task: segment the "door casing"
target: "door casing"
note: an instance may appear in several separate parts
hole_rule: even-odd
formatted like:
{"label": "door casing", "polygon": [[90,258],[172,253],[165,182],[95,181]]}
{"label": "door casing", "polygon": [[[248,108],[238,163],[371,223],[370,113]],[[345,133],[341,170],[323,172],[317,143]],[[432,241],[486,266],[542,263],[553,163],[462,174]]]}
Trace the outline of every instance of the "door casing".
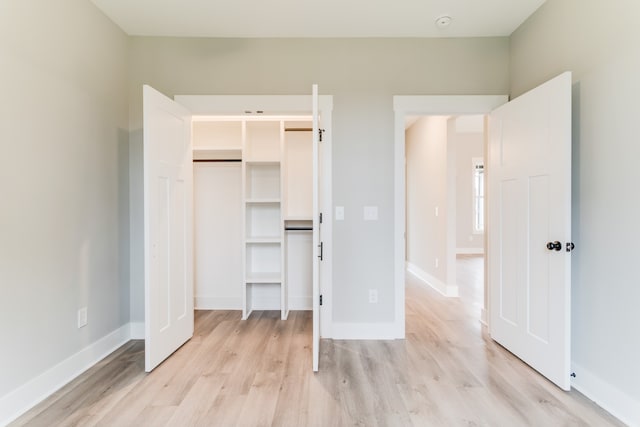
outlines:
{"label": "door casing", "polygon": [[[406,199],[405,126],[405,115],[466,115],[487,114],[496,108],[508,102],[508,95],[454,95],[450,96],[394,96],[393,100],[395,116],[394,161],[394,287],[395,305],[394,338],[405,338],[405,261]],[[485,301],[488,290],[485,267]]]}

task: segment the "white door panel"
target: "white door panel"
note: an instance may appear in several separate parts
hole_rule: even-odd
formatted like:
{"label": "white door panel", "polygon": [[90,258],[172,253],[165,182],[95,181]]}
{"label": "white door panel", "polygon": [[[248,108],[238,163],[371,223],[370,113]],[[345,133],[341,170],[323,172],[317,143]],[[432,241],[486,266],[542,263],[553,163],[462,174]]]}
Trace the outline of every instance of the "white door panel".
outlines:
{"label": "white door panel", "polygon": [[[571,73],[566,73],[493,111],[489,121],[489,160],[488,164],[489,206],[489,284],[491,296],[490,313],[491,337],[566,391],[570,388],[570,253],[566,249],[566,244],[571,241]],[[562,244],[561,250],[547,249],[547,243],[557,241]]]}
{"label": "white door panel", "polygon": [[319,137],[320,133],[319,116],[319,109],[318,86],[313,84],[312,91],[312,105],[313,123],[312,127],[313,153],[313,199],[312,203],[313,207],[313,258],[312,299],[313,315],[312,350],[312,361],[313,371],[318,371],[319,367],[320,325],[320,308],[319,304],[320,292],[320,260],[318,251],[322,251],[321,235],[320,230],[321,224],[319,220],[320,212],[319,159],[319,148],[320,144]]}
{"label": "white door panel", "polygon": [[192,236],[192,176],[191,121],[190,113],[180,105],[148,86],[144,86],[144,202],[145,238],[145,369],[148,373],[192,336],[194,323],[193,312]]}

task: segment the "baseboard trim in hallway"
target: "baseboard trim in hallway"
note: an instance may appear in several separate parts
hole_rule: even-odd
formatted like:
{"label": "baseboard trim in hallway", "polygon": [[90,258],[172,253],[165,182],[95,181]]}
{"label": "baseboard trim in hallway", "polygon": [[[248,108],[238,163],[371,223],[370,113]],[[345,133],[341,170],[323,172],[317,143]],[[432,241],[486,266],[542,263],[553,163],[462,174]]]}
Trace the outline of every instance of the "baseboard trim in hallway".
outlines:
{"label": "baseboard trim in hallway", "polygon": [[406,266],[407,272],[411,274],[421,281],[424,284],[434,289],[443,295],[447,297],[459,297],[459,289],[457,285],[449,285],[434,277],[417,266],[407,261]]}

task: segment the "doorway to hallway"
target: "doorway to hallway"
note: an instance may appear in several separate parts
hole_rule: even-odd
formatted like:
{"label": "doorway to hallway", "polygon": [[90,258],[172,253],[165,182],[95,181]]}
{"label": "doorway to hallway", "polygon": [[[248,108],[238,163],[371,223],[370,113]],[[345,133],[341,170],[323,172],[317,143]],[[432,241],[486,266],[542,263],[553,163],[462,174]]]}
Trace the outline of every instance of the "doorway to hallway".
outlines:
{"label": "doorway to hallway", "polygon": [[[484,311],[484,277],[483,273],[484,235],[484,158],[486,135],[484,114],[471,115],[431,115],[409,116],[405,117],[405,145],[406,161],[405,176],[406,228],[405,251],[407,272],[416,278],[418,283],[431,287],[447,297],[463,296],[471,306],[476,308],[476,319],[481,319]],[[458,278],[458,263],[463,267]]]}

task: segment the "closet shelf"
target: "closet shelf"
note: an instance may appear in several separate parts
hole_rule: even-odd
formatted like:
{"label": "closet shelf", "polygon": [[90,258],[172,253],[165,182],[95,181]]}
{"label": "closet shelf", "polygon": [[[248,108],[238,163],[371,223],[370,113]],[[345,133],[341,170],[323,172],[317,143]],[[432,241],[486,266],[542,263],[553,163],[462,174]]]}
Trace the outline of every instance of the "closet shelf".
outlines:
{"label": "closet shelf", "polygon": [[278,204],[282,201],[281,200],[280,198],[250,198],[245,200],[245,203],[250,204]]}
{"label": "closet shelf", "polygon": [[247,244],[280,244],[281,240],[280,236],[275,236],[271,237],[247,237],[245,241],[246,241]]}
{"label": "closet shelf", "polygon": [[282,281],[282,275],[279,273],[247,273],[245,280],[246,283],[256,284],[260,284],[281,283]]}
{"label": "closet shelf", "polygon": [[283,218],[286,221],[311,221],[314,219],[310,216],[287,216]]}
{"label": "closet shelf", "polygon": [[193,160],[217,160],[238,159],[242,159],[242,149],[238,147],[193,147]]}
{"label": "closet shelf", "polygon": [[281,165],[279,160],[267,159],[261,160],[263,159],[245,159],[245,164],[250,166],[250,165],[271,166],[277,166]]}

